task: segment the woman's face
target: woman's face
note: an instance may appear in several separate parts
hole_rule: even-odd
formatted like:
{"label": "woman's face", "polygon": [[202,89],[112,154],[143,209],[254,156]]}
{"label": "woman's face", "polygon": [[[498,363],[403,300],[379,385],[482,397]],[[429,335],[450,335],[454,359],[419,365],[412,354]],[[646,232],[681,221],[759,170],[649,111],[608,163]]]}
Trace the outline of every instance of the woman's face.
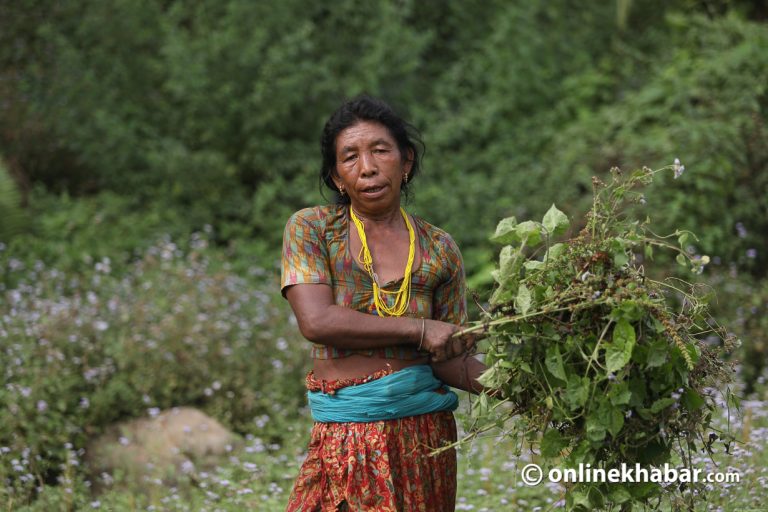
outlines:
{"label": "woman's face", "polygon": [[399,207],[401,182],[412,167],[412,158],[404,159],[395,140],[385,126],[379,123],[370,121],[361,121],[339,132],[336,141],[336,171],[333,182],[349,196],[353,207],[360,213],[383,213],[390,209]]}

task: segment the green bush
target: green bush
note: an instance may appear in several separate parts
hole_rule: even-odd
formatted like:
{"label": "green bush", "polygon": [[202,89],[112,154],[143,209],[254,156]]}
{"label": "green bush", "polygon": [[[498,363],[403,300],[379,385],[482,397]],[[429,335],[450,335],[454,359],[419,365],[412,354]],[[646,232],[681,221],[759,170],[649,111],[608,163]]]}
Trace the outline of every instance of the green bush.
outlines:
{"label": "green bush", "polygon": [[[768,115],[768,54],[763,50],[768,44],[768,30],[761,24],[746,22],[736,16],[713,19],[671,16],[666,25],[674,35],[671,49],[650,67],[642,85],[625,91],[621,99],[593,111],[584,112],[553,139],[552,151],[541,163],[540,181],[535,183],[552,199],[569,204],[586,202],[583,192],[596,169],[605,172],[613,166],[629,169],[645,164],[654,167],[669,165],[677,156],[687,168],[685,183],[674,183],[670,177],[650,195],[646,208],[660,234],[672,231],[677,227],[694,231],[700,236],[693,249],[710,255],[716,263],[726,266],[732,263],[756,276],[764,276],[768,265],[768,251],[763,234],[768,232],[768,216],[765,209],[765,199],[768,195],[768,131],[764,128]],[[537,193],[529,186],[525,192]],[[540,194],[534,200],[543,201]]]}

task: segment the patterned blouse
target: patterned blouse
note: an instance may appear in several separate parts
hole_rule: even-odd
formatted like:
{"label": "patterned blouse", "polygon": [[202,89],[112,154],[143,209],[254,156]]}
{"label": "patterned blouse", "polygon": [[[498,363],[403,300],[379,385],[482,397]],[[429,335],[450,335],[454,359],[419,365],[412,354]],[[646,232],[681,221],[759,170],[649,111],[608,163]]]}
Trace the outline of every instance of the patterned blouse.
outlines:
{"label": "patterned blouse", "polygon": [[[351,253],[349,246],[349,230],[350,224],[349,207],[344,205],[329,205],[303,209],[292,215],[285,228],[283,242],[281,284],[282,294],[291,285],[309,283],[330,285],[333,291],[335,304],[369,314],[377,314],[373,299],[371,278]],[[463,263],[459,249],[449,234],[417,217],[411,216],[421,259],[420,265],[412,271],[410,305],[404,316],[433,319],[460,325],[466,323],[465,277]],[[340,358],[355,354],[401,359],[415,359],[422,356],[413,345],[407,344],[378,349],[341,349],[313,343],[312,357],[318,359]],[[402,282],[401,278],[382,285],[382,289],[395,292]]]}

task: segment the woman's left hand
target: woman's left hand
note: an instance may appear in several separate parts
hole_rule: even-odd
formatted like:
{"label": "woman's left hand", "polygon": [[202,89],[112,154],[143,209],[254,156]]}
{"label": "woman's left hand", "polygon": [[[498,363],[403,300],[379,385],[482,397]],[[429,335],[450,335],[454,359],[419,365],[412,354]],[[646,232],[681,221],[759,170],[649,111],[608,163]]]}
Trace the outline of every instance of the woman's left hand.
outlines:
{"label": "woman's left hand", "polygon": [[475,333],[471,333],[456,335],[462,330],[459,326],[441,321],[431,320],[426,320],[424,335],[421,346],[430,352],[432,361],[439,362],[448,360],[470,351],[474,348],[478,337]]}

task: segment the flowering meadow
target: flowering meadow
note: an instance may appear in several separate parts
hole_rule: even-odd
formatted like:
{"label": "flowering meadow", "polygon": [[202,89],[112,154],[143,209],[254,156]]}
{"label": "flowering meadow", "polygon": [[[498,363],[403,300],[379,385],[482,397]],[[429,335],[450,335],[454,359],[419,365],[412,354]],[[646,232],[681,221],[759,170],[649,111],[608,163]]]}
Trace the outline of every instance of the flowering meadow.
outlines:
{"label": "flowering meadow", "polygon": [[[82,463],[86,442],[118,420],[156,416],[161,410],[180,405],[196,406],[245,438],[245,453],[275,450],[297,423],[304,403],[302,380],[307,360],[285,306],[266,270],[254,264],[242,276],[235,273],[219,252],[210,249],[204,235],[192,235],[183,248],[165,237],[147,248],[136,260],[119,268],[107,257],[91,262],[86,271],[66,272],[38,261],[28,262],[6,255],[2,261],[5,280],[0,291],[0,358],[4,381],[0,396],[0,502],[14,510],[26,503],[45,503],[51,492],[65,509],[76,509],[89,497],[88,487],[110,488],[115,475],[90,475]],[[247,475],[262,478],[273,470],[260,465],[258,469],[243,469]]]}

